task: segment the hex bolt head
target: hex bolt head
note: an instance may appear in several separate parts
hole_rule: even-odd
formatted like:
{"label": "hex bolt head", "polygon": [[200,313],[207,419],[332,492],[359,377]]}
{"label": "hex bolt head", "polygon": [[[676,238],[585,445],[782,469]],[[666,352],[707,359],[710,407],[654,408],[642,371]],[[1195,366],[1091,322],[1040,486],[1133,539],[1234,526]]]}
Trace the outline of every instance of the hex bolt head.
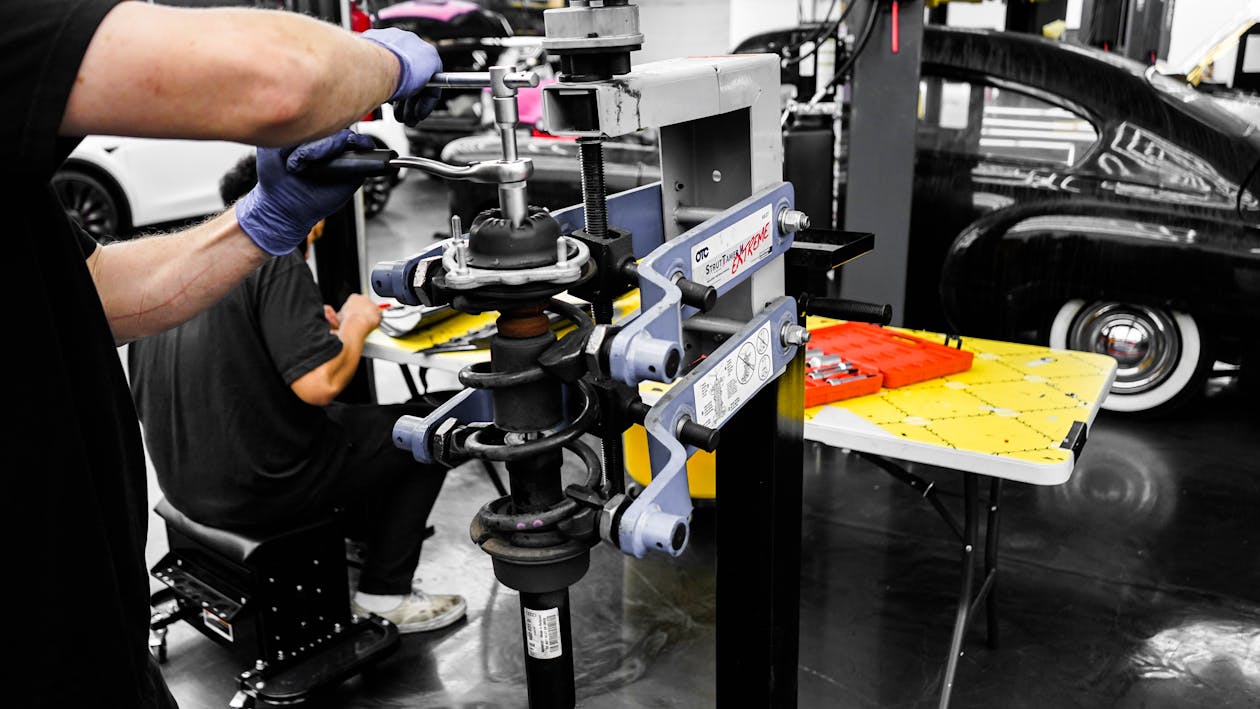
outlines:
{"label": "hex bolt head", "polygon": [[811,338],[811,334],[807,328],[793,323],[786,323],[781,330],[781,341],[784,346],[802,346],[809,342]]}
{"label": "hex bolt head", "polygon": [[779,212],[778,219],[779,230],[783,233],[793,233],[804,230],[809,228],[810,224],[809,218],[805,213],[792,209],[784,208]]}

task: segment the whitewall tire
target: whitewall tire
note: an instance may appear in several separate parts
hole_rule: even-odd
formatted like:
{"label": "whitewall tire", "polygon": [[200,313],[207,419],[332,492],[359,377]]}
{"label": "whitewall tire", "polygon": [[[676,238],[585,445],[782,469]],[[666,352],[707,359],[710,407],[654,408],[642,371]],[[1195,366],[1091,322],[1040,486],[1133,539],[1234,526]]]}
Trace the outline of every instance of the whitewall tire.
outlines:
{"label": "whitewall tire", "polygon": [[1128,413],[1163,413],[1179,406],[1200,393],[1212,363],[1199,328],[1193,317],[1185,313],[1133,303],[1073,300],[1062,305],[1052,322],[1049,341],[1050,347],[1108,354],[1117,360],[1117,374],[1110,393],[1101,406],[1107,410]]}

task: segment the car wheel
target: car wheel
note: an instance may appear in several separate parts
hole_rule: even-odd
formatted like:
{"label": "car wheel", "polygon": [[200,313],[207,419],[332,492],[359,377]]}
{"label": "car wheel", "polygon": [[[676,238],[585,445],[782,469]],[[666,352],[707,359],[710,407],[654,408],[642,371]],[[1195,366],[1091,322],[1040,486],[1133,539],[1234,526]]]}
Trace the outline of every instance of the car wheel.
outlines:
{"label": "car wheel", "polygon": [[1050,347],[1107,354],[1117,360],[1116,378],[1102,407],[1115,412],[1160,414],[1173,410],[1202,393],[1212,362],[1206,343],[1195,320],[1188,314],[1145,305],[1119,302],[1072,300],[1062,306],[1054,318],[1050,334]]}
{"label": "car wheel", "polygon": [[130,227],[127,207],[105,183],[92,174],[73,168],[65,168],[56,172],[51,182],[56,195],[68,216],[82,226],[93,238],[103,242],[125,237],[125,233]]}
{"label": "car wheel", "polygon": [[365,180],[363,184],[363,193],[365,217],[370,219],[376,217],[385,209],[393,189],[393,179],[389,176],[374,176]]}

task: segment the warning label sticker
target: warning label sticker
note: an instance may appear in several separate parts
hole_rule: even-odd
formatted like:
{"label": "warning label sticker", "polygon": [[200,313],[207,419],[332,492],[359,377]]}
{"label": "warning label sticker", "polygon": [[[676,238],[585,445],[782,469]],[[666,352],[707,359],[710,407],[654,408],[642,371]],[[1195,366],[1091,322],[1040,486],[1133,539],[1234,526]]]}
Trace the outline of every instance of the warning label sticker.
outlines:
{"label": "warning label sticker", "polygon": [[562,656],[562,643],[558,609],[553,609],[536,610],[528,608],[523,608],[524,613],[525,637],[528,654],[535,659],[552,659]]}
{"label": "warning label sticker", "polygon": [[223,637],[229,641],[234,642],[234,634],[232,625],[226,621],[216,616],[207,609],[202,609],[202,616],[203,625]]}
{"label": "warning label sticker", "polygon": [[773,371],[772,355],[770,351],[771,328],[768,323],[759,328],[735,350],[699,379],[694,389],[697,409],[696,422],[711,428],[718,427],[756,393],[761,386],[770,378]]}
{"label": "warning label sticker", "polygon": [[708,286],[718,287],[735,278],[755,264],[771,254],[773,246],[773,231],[771,227],[772,203],[767,205],[692,248],[692,279]]}

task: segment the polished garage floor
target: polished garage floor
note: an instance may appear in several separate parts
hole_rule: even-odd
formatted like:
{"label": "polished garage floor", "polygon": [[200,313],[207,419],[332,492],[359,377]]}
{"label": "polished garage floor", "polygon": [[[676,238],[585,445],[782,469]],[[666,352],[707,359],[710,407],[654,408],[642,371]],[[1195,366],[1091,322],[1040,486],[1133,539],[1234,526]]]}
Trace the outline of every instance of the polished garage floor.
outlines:
{"label": "polished garage floor", "polygon": [[[1060,487],[1007,484],[1001,542],[1002,566],[999,589],[1001,649],[989,650],[982,641],[982,619],[960,663],[953,707],[1260,707],[1260,415],[1231,378],[1220,378],[1203,404],[1157,423],[1100,416],[1072,480]],[[800,707],[934,707],[957,594],[957,551],[944,524],[916,493],[869,464],[841,451],[807,443],[801,579]],[[572,593],[579,707],[706,707],[714,705],[713,517],[719,510],[698,510],[692,546],[680,560],[633,560],[603,546],[594,551],[591,571]],[[451,472],[431,520],[439,532],[426,546],[419,573],[427,590],[463,593],[469,605],[468,619],[441,632],[404,638],[401,649],[367,677],[354,679],[322,704],[333,707],[525,707],[517,598],[494,580],[489,559],[467,539],[468,523],[476,509],[495,494],[483,471],[468,465]],[[184,625],[171,630],[166,677],[184,709],[227,706],[238,668],[227,653]],[[404,184],[381,219],[370,225],[370,259],[403,256],[423,245],[442,224],[443,195],[435,184],[423,180]],[[381,401],[404,396],[396,365],[377,365]],[[961,491],[959,474],[922,467],[914,469],[948,493]],[[160,524],[151,531],[150,558],[155,561],[165,549]]]}

